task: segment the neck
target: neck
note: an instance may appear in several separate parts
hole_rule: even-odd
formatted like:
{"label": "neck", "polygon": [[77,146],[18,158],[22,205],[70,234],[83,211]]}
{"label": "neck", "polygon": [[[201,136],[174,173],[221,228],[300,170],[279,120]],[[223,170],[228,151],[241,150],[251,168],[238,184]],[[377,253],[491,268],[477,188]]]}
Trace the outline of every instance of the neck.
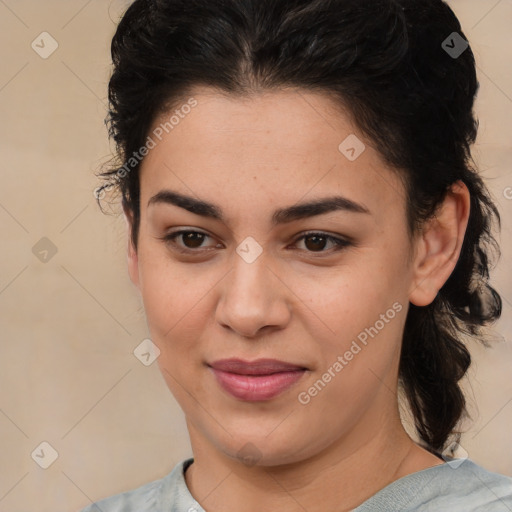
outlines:
{"label": "neck", "polygon": [[189,429],[194,455],[194,462],[187,471],[185,476],[188,488],[196,500],[209,512],[218,512],[228,510],[239,510],[243,512],[252,512],[277,509],[283,512],[314,512],[327,509],[337,510],[341,512],[352,510],[383,488],[399,478],[443,462],[414,443],[404,430],[397,412],[383,423],[363,422],[354,427],[351,431],[312,457],[289,464],[273,466],[248,466],[216,449],[189,423]]}

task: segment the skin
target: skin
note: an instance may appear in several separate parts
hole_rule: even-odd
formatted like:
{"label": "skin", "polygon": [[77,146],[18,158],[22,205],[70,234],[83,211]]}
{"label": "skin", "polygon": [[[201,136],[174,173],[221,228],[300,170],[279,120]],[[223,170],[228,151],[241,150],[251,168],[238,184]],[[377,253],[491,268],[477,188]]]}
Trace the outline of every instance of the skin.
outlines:
{"label": "skin", "polygon": [[[163,377],[185,413],[195,461],[184,475],[190,492],[206,511],[236,510],[247,512],[266,510],[299,511],[350,510],[396,479],[444,462],[414,443],[401,425],[397,402],[399,352],[409,302],[421,306],[429,304],[450,275],[458,259],[469,214],[469,193],[462,183],[455,184],[435,218],[414,239],[407,234],[405,191],[396,171],[390,169],[344,110],[322,94],[289,89],[255,94],[248,98],[232,97],[204,87],[191,91],[198,105],[148,153],[141,167],[141,219],[137,250],[128,242],[129,275],[143,297],[151,338],[161,351],[158,361]],[[277,397],[264,402],[248,402],[234,398],[221,389],[206,363],[233,356],[244,359],[275,358],[309,368],[298,383]],[[396,301],[404,307],[307,405],[298,402],[298,392],[307,391],[348,348],[360,332],[373,325]],[[278,208],[339,194],[368,208],[370,214],[336,211],[275,226],[271,222],[273,212]],[[165,188],[216,204],[224,212],[224,221],[202,217],[175,205],[147,202]],[[336,251],[329,240],[319,247],[301,236],[308,230],[351,239],[353,244]],[[337,148],[352,133],[367,145],[365,151],[354,161],[349,161]],[[247,263],[235,250],[250,235],[264,251],[253,263]],[[183,227],[207,234],[202,241],[189,244],[181,237],[166,243],[162,237]],[[256,458],[250,465],[241,460],[250,442]],[[178,252],[179,247],[197,251],[189,255]]]}

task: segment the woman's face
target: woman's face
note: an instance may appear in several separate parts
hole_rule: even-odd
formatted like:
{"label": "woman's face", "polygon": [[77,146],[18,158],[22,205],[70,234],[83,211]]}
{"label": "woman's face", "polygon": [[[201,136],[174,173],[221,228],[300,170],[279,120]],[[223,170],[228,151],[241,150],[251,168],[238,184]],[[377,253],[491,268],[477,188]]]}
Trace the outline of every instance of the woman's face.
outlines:
{"label": "woman's face", "polygon": [[[225,454],[266,465],[289,463],[311,457],[343,439],[351,439],[350,447],[367,442],[384,423],[396,415],[396,386],[400,345],[413,280],[411,244],[407,231],[404,187],[395,173],[391,171],[354,125],[325,95],[287,90],[262,94],[246,99],[225,96],[205,88],[193,90],[194,108],[177,108],[179,114],[165,130],[158,125],[169,120],[172,112],[156,122],[150,134],[154,143],[141,168],[141,218],[137,252],[129,248],[130,275],[142,294],[152,340],[160,350],[158,361],[167,384],[184,411],[193,442],[201,442]],[[287,368],[275,366],[226,366],[222,372],[211,367],[226,358],[250,362],[271,358],[294,366]],[[167,236],[183,230],[189,232],[164,240]]]}

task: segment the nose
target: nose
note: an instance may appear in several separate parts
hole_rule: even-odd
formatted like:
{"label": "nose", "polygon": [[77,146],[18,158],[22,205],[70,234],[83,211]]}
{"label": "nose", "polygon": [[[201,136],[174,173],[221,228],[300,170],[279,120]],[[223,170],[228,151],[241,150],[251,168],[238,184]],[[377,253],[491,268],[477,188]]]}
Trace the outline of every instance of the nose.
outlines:
{"label": "nose", "polygon": [[268,266],[265,256],[261,255],[256,261],[249,263],[235,254],[234,268],[223,281],[220,297],[216,312],[217,322],[224,327],[229,329],[246,338],[254,338],[264,333],[282,329],[289,323],[291,315],[291,292],[275,272]]}

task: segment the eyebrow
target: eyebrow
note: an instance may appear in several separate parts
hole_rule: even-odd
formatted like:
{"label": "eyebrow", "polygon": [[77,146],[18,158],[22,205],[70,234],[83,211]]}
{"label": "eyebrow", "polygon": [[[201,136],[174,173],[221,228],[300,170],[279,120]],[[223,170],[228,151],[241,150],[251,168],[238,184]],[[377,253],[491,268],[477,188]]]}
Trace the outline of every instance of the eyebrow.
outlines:
{"label": "eyebrow", "polygon": [[[362,205],[342,196],[331,196],[307,202],[301,203],[288,207],[275,210],[272,217],[272,223],[274,226],[331,212],[338,211],[343,211],[355,213],[371,214],[368,208]],[[162,190],[148,200],[148,207],[157,204],[171,204],[177,206],[197,215],[225,222],[224,215],[220,207],[212,203],[169,190]]]}

